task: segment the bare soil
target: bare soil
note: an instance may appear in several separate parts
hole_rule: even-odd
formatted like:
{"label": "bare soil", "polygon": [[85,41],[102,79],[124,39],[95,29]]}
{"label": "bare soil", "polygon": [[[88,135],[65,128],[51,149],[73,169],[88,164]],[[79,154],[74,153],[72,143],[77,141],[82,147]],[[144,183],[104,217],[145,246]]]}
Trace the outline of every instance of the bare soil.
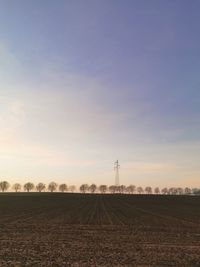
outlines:
{"label": "bare soil", "polygon": [[54,267],[59,266],[141,266],[200,266],[200,197],[188,196],[123,195],[74,194],[50,193],[9,193],[0,195],[0,266],[11,266],[15,267],[34,266]]}

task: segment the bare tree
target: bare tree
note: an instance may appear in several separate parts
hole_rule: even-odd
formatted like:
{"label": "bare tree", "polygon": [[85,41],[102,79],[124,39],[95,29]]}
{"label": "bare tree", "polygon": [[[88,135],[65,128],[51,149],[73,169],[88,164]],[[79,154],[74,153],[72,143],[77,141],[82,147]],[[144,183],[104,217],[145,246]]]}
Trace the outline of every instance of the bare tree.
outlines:
{"label": "bare tree", "polygon": [[116,193],[120,193],[120,186],[118,186],[120,185],[116,186]]}
{"label": "bare tree", "polygon": [[17,192],[21,190],[21,184],[17,183],[15,183],[12,188],[16,191],[14,192]]}
{"label": "bare tree", "polygon": [[168,191],[170,193],[168,194],[175,195],[178,193],[177,188],[173,187],[171,187],[171,189],[170,187]]}
{"label": "bare tree", "polygon": [[10,186],[10,184],[6,181],[1,181],[0,184],[0,190],[3,192],[7,191]]}
{"label": "bare tree", "polygon": [[68,187],[68,191],[72,192],[72,193],[76,190],[76,186],[75,185],[71,185]]}
{"label": "bare tree", "polygon": [[56,191],[57,187],[58,187],[57,183],[53,182],[51,182],[50,184],[49,182],[48,189],[51,193],[52,192]]}
{"label": "bare tree", "polygon": [[196,192],[198,192],[198,188],[192,188],[192,194],[196,195]]}
{"label": "bare tree", "polygon": [[29,192],[34,189],[34,184],[30,182],[29,182],[25,184],[24,185],[24,190],[28,192]]}
{"label": "bare tree", "polygon": [[137,187],[137,192],[140,194],[142,194],[144,191],[142,187]]}
{"label": "bare tree", "polygon": [[152,188],[149,186],[148,185],[145,189],[145,192],[148,194],[152,194]]}
{"label": "bare tree", "polygon": [[129,185],[126,189],[127,193],[131,194],[135,193],[136,189],[136,186],[134,185]]}
{"label": "bare tree", "polygon": [[100,185],[99,188],[100,193],[106,193],[107,189],[107,185]]}
{"label": "bare tree", "polygon": [[178,193],[178,189],[177,188],[173,188],[172,193],[172,194],[177,195]]}
{"label": "bare tree", "polygon": [[117,191],[117,186],[113,185],[111,185],[111,187],[110,185],[108,189],[110,193],[116,193]]}
{"label": "bare tree", "polygon": [[198,188],[193,188],[192,191],[193,194],[196,195],[200,195],[200,189]]}
{"label": "bare tree", "polygon": [[154,190],[155,195],[156,194],[160,194],[160,190],[159,187],[156,187]]}
{"label": "bare tree", "polygon": [[171,195],[172,195],[174,191],[174,187],[173,189],[172,187],[168,189],[168,193]]}
{"label": "bare tree", "polygon": [[89,188],[88,184],[82,184],[80,187],[80,192],[82,193],[86,193],[87,192]]}
{"label": "bare tree", "polygon": [[178,189],[177,187],[177,193],[180,195],[182,195],[184,192],[183,188],[179,187]]}
{"label": "bare tree", "polygon": [[90,185],[88,190],[92,193],[95,193],[97,190],[97,186],[95,184],[91,184],[93,185]]}
{"label": "bare tree", "polygon": [[60,184],[59,189],[59,191],[63,192],[67,191],[67,185],[65,184]]}
{"label": "bare tree", "polygon": [[188,195],[192,193],[192,190],[189,188],[187,186],[184,190],[185,194],[187,194]]}
{"label": "bare tree", "polygon": [[44,183],[38,183],[36,186],[36,190],[39,192],[41,192],[45,190],[46,186]]}
{"label": "bare tree", "polygon": [[122,194],[126,192],[126,186],[124,185],[120,185],[118,189],[120,191],[118,192]]}
{"label": "bare tree", "polygon": [[164,188],[161,190],[162,194],[166,195],[166,194],[170,193],[168,192],[168,188],[164,187],[166,188]]}

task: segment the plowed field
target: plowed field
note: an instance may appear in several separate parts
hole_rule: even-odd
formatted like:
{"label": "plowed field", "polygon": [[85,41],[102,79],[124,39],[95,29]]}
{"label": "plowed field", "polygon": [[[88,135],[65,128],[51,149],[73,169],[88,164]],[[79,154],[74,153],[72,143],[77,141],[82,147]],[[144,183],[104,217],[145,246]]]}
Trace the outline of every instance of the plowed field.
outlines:
{"label": "plowed field", "polygon": [[0,194],[0,266],[38,266],[52,267],[61,266],[158,266],[200,266],[200,197],[189,196],[119,195],[78,194],[44,193],[17,193]]}

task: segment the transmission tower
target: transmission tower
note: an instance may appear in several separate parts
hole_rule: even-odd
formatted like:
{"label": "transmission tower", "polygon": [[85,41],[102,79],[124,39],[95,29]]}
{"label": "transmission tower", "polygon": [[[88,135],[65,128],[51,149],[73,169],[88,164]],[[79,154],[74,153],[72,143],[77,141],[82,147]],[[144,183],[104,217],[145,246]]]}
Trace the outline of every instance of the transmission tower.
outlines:
{"label": "transmission tower", "polygon": [[119,186],[119,170],[120,166],[118,160],[114,163],[115,177],[115,185],[118,186]]}

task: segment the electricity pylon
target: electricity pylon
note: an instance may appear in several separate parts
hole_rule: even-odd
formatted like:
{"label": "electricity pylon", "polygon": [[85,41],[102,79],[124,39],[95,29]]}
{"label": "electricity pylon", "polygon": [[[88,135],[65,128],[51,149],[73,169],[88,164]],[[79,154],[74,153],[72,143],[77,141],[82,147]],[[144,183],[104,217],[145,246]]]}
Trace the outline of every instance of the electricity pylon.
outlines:
{"label": "electricity pylon", "polygon": [[120,166],[118,160],[114,163],[115,177],[115,185],[118,186],[119,186],[119,170]]}

